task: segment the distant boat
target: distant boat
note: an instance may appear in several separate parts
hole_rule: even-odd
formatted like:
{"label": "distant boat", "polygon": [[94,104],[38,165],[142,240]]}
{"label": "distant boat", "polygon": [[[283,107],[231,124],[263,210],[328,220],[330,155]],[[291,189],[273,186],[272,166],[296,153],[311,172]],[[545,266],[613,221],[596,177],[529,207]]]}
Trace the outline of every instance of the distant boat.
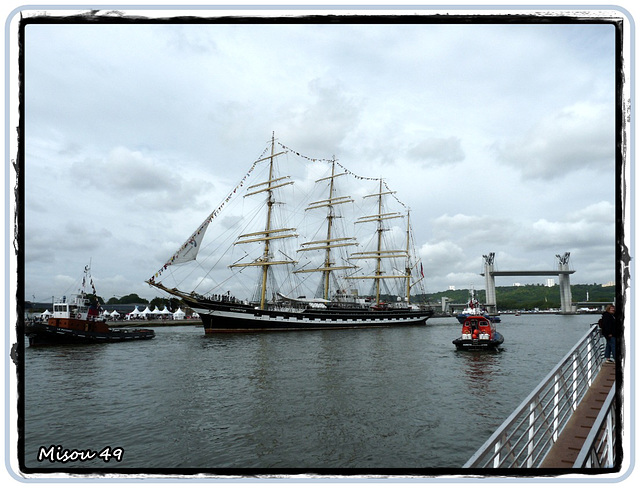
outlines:
{"label": "distant boat", "polygon": [[496,331],[495,326],[490,320],[483,316],[475,316],[471,315],[465,319],[462,325],[462,334],[459,338],[452,341],[458,350],[484,350],[497,349],[503,343],[504,339],[502,335]]}
{"label": "distant boat", "polygon": [[30,346],[50,344],[81,344],[119,342],[135,340],[152,339],[156,333],[150,329],[114,329],[109,327],[104,319],[100,319],[97,305],[91,306],[86,296],[86,286],[93,283],[90,273],[90,266],[85,266],[81,289],[78,294],[70,296],[69,299],[63,297],[54,301],[53,306],[53,313],[46,321],[34,320],[25,325],[25,334],[28,338]]}
{"label": "distant boat", "polygon": [[[432,308],[411,303],[411,289],[424,278],[422,269],[415,257],[408,209],[401,203],[402,212],[387,208],[389,198],[394,205],[399,203],[382,179],[359,177],[334,160],[322,160],[307,158],[284,146],[276,148],[276,139],[272,136],[270,144],[250,168],[241,182],[148,283],[179,298],[200,316],[206,333],[228,332],[289,331],[423,325],[434,312]],[[230,271],[219,285],[201,292],[184,290],[164,285],[158,278],[170,266],[173,275],[178,264],[182,266],[196,259],[208,226],[238,194],[259,199],[262,209],[255,207],[255,218],[246,225],[238,220],[249,213],[250,198],[243,200],[243,208],[235,215],[237,234],[226,250],[211,252],[216,258],[201,281],[215,281],[209,275],[224,262]],[[356,199],[338,192],[338,180],[349,180],[356,192],[361,190],[365,179],[375,184],[375,191],[360,198],[374,204],[373,212],[348,222],[349,213],[340,210],[353,205]],[[252,297],[239,299],[232,294],[227,280],[237,279],[240,287],[245,286],[252,269],[255,274],[255,285]],[[291,158],[297,158],[293,169],[302,172],[299,181],[277,173],[283,158],[285,163]],[[359,251],[347,253],[347,249],[360,245],[356,236],[344,233],[367,225],[371,228],[362,235],[370,242]],[[291,202],[290,197],[303,197],[286,208],[301,211],[297,217],[275,214]],[[263,172],[262,179],[243,188],[256,168]],[[362,296],[357,288],[363,282],[374,283],[370,293]],[[390,227],[390,222],[406,219],[404,227]],[[291,191],[294,181],[302,187],[295,193]],[[315,291],[311,294],[300,291],[304,285]],[[361,262],[372,262],[372,267],[360,266]],[[309,173],[316,175],[314,184],[308,177]],[[387,291],[394,285],[398,286],[395,293]],[[224,225],[215,237],[227,230]],[[392,243],[399,237],[402,244]]]}
{"label": "distant boat", "polygon": [[500,316],[496,314],[489,314],[484,307],[481,306],[479,302],[475,297],[475,290],[472,288],[470,291],[470,298],[467,307],[460,313],[456,315],[457,320],[458,318],[459,323],[463,324],[467,317],[476,315],[477,316],[483,316],[489,319],[493,322],[499,323],[501,320]]}

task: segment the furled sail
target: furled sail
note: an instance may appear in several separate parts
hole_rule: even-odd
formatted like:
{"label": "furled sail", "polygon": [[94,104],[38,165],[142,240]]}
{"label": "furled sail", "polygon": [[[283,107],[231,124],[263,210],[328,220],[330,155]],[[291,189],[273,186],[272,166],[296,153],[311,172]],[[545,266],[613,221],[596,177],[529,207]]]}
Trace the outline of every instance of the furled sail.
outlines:
{"label": "furled sail", "polygon": [[[147,283],[160,288],[161,275],[171,268],[171,278],[182,287],[188,287],[202,296],[217,295],[220,290],[234,290],[234,296],[244,292],[261,310],[287,296],[287,303],[311,296],[329,301],[336,295],[360,296],[360,288],[371,287],[363,299],[381,302],[381,295],[395,295],[399,303],[410,304],[411,287],[423,280],[410,276],[420,270],[414,258],[415,250],[412,246],[408,209],[395,195],[382,178],[364,177],[351,172],[335,159],[310,158],[278,142],[272,135],[271,143],[253,163],[243,178]],[[354,180],[367,180],[375,190],[358,198],[349,197]],[[215,226],[215,235],[204,238],[210,223],[224,214],[226,220]],[[406,244],[402,246],[402,225],[395,222],[406,218]],[[300,164],[299,159],[307,159],[312,165]],[[186,264],[197,260],[198,264],[192,267]],[[232,270],[224,273],[223,267]]]}

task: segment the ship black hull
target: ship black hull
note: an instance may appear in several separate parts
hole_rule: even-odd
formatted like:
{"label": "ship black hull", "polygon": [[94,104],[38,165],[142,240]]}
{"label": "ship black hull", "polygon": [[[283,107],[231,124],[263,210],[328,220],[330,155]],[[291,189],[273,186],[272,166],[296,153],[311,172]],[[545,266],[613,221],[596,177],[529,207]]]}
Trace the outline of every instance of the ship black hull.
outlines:
{"label": "ship black hull", "polygon": [[433,315],[433,310],[393,309],[376,311],[364,309],[346,308],[340,308],[288,310],[260,310],[248,305],[224,303],[206,300],[185,300],[186,304],[200,315],[206,333],[235,332],[294,331],[313,330],[333,330],[424,325],[429,317]]}
{"label": "ship black hull", "polygon": [[28,337],[30,346],[61,344],[84,344],[126,342],[134,340],[145,340],[155,338],[155,332],[150,329],[113,329],[108,332],[83,331],[54,326],[43,323],[28,324],[25,329],[25,333]]}
{"label": "ship black hull", "polygon": [[495,335],[495,339],[488,340],[474,339],[465,339],[459,338],[451,342],[456,346],[457,350],[496,350],[503,343],[504,339],[502,335],[496,332]]}

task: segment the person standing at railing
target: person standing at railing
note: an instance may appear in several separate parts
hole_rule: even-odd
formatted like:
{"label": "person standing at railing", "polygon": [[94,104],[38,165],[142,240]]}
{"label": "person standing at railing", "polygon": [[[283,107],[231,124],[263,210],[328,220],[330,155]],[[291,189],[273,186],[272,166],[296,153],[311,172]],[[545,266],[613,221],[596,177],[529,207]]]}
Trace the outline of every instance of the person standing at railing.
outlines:
{"label": "person standing at railing", "polygon": [[616,339],[618,330],[617,323],[615,316],[615,306],[611,304],[606,307],[601,320],[601,332],[606,342],[604,354],[606,362],[614,362],[615,360]]}

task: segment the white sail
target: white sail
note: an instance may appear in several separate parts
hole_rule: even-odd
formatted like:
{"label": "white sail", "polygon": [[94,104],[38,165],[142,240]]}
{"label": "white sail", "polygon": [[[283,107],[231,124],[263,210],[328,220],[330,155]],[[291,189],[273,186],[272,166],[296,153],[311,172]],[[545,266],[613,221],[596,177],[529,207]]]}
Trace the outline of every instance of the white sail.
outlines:
{"label": "white sail", "polygon": [[210,220],[209,219],[193,234],[189,238],[174,255],[170,264],[179,264],[191,261],[196,259],[201,244],[209,224]]}
{"label": "white sail", "polygon": [[189,262],[195,260],[200,249],[203,238],[209,225],[212,221],[243,186],[255,168],[258,162],[263,161],[261,157],[253,163],[248,171],[233,190],[228,195],[219,205],[215,210],[210,213],[204,221],[198,228],[172,256],[167,261],[164,265],[150,280],[152,282],[161,275],[164,270],[169,266]]}

